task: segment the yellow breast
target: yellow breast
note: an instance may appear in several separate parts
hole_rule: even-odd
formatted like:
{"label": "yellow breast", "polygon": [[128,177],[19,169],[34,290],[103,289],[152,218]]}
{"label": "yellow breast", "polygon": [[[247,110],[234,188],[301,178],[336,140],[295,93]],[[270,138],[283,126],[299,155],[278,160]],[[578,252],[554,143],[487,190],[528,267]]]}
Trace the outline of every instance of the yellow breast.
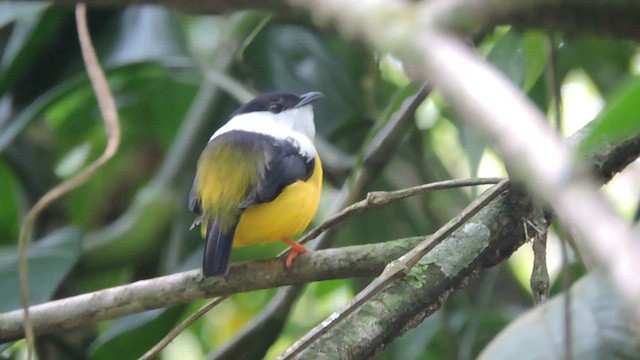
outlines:
{"label": "yellow breast", "polygon": [[318,206],[321,193],[323,172],[320,158],[316,155],[313,175],[305,181],[298,181],[288,186],[271,202],[263,203],[245,210],[238,224],[233,242],[233,246],[243,246],[258,243],[278,241],[286,237],[297,234],[303,231],[315,216]]}

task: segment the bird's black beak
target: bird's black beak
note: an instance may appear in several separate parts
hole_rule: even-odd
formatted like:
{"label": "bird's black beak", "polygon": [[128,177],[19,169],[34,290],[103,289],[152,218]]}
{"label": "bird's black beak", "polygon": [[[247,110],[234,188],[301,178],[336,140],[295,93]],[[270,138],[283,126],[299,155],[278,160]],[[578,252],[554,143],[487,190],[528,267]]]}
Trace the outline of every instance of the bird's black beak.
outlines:
{"label": "bird's black beak", "polygon": [[323,97],[324,97],[324,94],[320,92],[309,92],[300,96],[300,100],[295,106],[295,108],[299,108],[303,106],[307,105],[314,101]]}

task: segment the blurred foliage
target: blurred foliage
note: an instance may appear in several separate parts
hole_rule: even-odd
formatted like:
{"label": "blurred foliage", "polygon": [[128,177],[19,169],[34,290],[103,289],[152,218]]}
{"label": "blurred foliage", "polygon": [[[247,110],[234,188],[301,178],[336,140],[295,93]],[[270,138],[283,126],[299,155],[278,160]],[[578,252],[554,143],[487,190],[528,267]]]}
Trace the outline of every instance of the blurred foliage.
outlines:
{"label": "blurred foliage", "polygon": [[[327,216],[339,188],[373,133],[411,92],[401,63],[390,54],[380,54],[313,26],[309,18],[279,19],[269,14],[246,11],[223,16],[185,14],[156,6],[133,6],[125,9],[91,10],[89,19],[92,35],[118,104],[123,130],[122,144],[116,157],[91,180],[49,208],[39,217],[29,255],[32,300],[37,303],[199,266],[203,244],[197,233],[188,231],[192,216],[185,205],[197,158],[208,137],[249,94],[270,90],[321,91],[327,96],[315,106],[319,148],[327,177],[318,220]],[[79,171],[100,154],[105,144],[102,121],[80,55],[71,8],[3,1],[0,5],[0,292],[0,312],[18,308],[16,249],[20,220],[30,206],[48,189]],[[514,276],[532,264],[511,262],[485,273],[414,330],[409,331],[376,357],[380,359],[416,359],[475,358],[492,338],[532,304],[528,292]],[[377,190],[391,190],[441,180],[479,175],[503,175],[502,166],[469,130],[459,126],[454,113],[435,90],[421,107],[411,132],[371,188]],[[582,69],[608,102],[591,137],[608,137],[639,132],[637,115],[640,93],[636,74],[640,66],[637,43],[590,37],[562,37],[556,44],[557,71],[561,80],[573,70]],[[201,304],[152,311],[94,325],[91,333],[63,332],[40,338],[41,358],[134,358],[153,345],[162,335]],[[439,191],[348,220],[339,230],[338,245],[359,244],[431,233],[465,206],[477,190]],[[483,56],[546,112],[550,104],[545,75],[550,49],[547,35],[538,31],[518,32],[504,26],[497,28],[476,45]],[[234,296],[197,322],[164,352],[163,359],[199,358],[224,342],[263,309],[275,292],[269,290]],[[279,340],[270,349],[267,357],[273,357],[352,297],[363,285],[361,279],[310,284],[298,302]],[[276,244],[234,250],[234,261],[274,256],[284,245]],[[19,358],[24,346],[20,341],[2,353],[10,358]],[[599,333],[589,333],[586,341],[600,344]],[[527,358],[522,348],[512,355]],[[540,334],[515,335],[529,339]],[[555,292],[564,291],[556,282]]]}
{"label": "blurred foliage", "polygon": [[601,112],[593,126],[593,130],[585,140],[581,142],[580,150],[584,153],[612,141],[626,138],[628,135],[640,132],[640,121],[636,120],[640,117],[640,102],[637,101],[640,97],[640,77],[634,77],[612,95],[609,100],[609,104],[605,110]]}
{"label": "blurred foliage", "polygon": [[[76,263],[80,254],[81,233],[76,229],[70,228],[63,228],[53,232],[30,247],[27,253],[29,268],[30,299],[32,304],[37,304],[45,302],[50,299],[59,285]],[[0,257],[0,287],[3,291],[3,300],[0,304],[0,311],[8,311],[20,307],[20,285],[18,279],[18,254],[17,249],[3,251]]]}
{"label": "blurred foliage", "polygon": [[[573,330],[571,334],[572,342],[571,353],[574,358],[583,359],[632,359],[637,357],[640,339],[637,335],[637,323],[629,319],[629,314],[619,296],[602,271],[594,271],[574,284],[571,289],[571,322]],[[505,331],[497,337],[483,350],[478,359],[505,359],[519,357],[523,352],[536,359],[565,357],[566,352],[565,341],[565,321],[564,310],[567,296],[563,294],[524,314],[511,323]]]}

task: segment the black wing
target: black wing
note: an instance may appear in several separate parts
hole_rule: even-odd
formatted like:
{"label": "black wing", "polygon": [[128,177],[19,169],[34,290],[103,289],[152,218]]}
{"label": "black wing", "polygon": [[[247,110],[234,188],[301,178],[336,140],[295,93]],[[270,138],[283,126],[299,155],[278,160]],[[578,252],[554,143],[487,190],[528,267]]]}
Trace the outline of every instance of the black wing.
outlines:
{"label": "black wing", "polygon": [[301,154],[299,146],[293,139],[278,140],[268,137],[269,141],[265,143],[265,150],[268,161],[263,175],[256,188],[248,197],[246,201],[242,203],[241,208],[247,208],[257,204],[272,201],[283,191],[285,187],[299,180],[307,180],[312,174],[315,163],[315,158],[309,158]]}

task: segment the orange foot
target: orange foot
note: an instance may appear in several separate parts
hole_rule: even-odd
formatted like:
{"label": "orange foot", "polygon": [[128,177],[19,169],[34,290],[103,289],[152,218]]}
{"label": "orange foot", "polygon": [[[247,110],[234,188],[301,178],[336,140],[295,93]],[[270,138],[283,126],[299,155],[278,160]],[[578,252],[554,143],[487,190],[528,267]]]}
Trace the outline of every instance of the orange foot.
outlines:
{"label": "orange foot", "polygon": [[286,263],[287,268],[291,268],[293,261],[298,255],[303,254],[307,252],[307,249],[302,245],[288,238],[283,238],[282,241],[286,242],[291,248],[290,252],[287,258],[285,263]]}

